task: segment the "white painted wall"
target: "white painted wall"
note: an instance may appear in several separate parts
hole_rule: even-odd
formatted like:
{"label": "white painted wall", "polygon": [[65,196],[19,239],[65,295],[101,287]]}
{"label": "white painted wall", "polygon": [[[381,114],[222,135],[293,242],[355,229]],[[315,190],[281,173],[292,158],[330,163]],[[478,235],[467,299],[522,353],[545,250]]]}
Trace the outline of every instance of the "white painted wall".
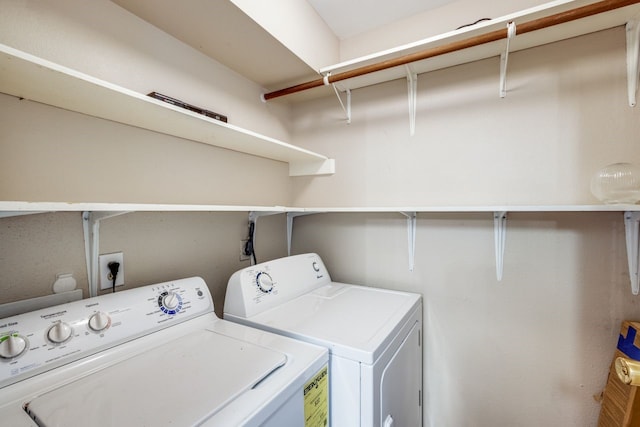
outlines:
{"label": "white painted wall", "polygon": [[600,405],[597,400],[603,391],[622,319],[637,319],[640,315],[640,298],[631,296],[627,273],[622,213],[511,213],[508,220],[504,277],[500,283],[496,280],[493,240],[493,219],[491,214],[418,214],[415,268],[411,273],[408,267],[406,219],[400,214],[350,214],[319,214],[295,218],[293,253],[316,252],[323,258],[333,280],[420,293],[424,299],[424,425],[428,427],[451,426],[479,427],[496,426],[538,427],[543,426],[596,426]]}
{"label": "white painted wall", "polygon": [[[6,96],[0,96],[0,200],[180,203],[288,205],[290,192],[287,165],[205,145],[117,124]],[[0,0],[0,42],[71,68],[144,94],[156,91],[229,116],[229,123],[278,139],[288,140],[288,107],[259,101],[262,90],[259,86],[141,20],[108,0],[92,1],[64,0],[53,2],[22,0]]]}
{"label": "white painted wall", "polygon": [[[399,214],[318,214],[295,219],[294,253],[317,251],[325,260],[334,280],[419,292],[425,300],[425,426],[596,426],[600,405],[595,399],[603,389],[622,320],[640,318],[640,299],[630,294],[622,213],[519,213],[509,214],[504,279],[498,283],[495,274],[493,219],[491,214],[419,214],[414,272],[408,272],[406,218]],[[297,105],[294,114],[294,142],[336,158],[340,167],[334,176],[314,179],[294,178],[294,203],[300,206],[413,206],[598,204],[588,189],[591,176],[600,167],[618,161],[640,162],[640,111],[627,106],[624,37],[624,28],[618,28],[516,53],[509,57],[508,97],[498,98],[499,59],[493,58],[419,76],[416,134],[410,138],[406,81],[400,80],[352,91],[352,123],[348,126],[336,100],[327,98]]]}
{"label": "white painted wall", "polygon": [[[0,94],[0,200],[48,201],[263,205],[290,205],[291,190],[287,164],[264,159],[119,124]],[[279,139],[288,140],[288,107],[260,102],[261,87],[142,21],[108,0],[63,0],[52,2],[25,0],[0,0],[0,42],[143,94],[155,90],[227,115],[230,123]],[[214,294],[216,306],[221,309],[226,282],[232,272],[249,264],[239,261],[240,240],[247,237],[247,213],[135,214],[102,222],[100,253],[124,251],[126,267],[126,288],[197,274],[203,276]],[[0,303],[49,294],[57,273],[73,273],[80,288],[88,290],[81,216],[80,212],[42,214],[0,219]],[[258,256],[284,256],[284,222],[268,225],[274,218],[260,221],[264,239],[258,243]],[[278,230],[278,242],[268,234],[271,229]]]}
{"label": "white painted wall", "polygon": [[[200,276],[205,280],[212,294],[217,315],[222,316],[227,281],[234,271],[249,266],[249,261],[240,261],[241,240],[248,235],[248,212],[137,212],[102,220],[100,228],[100,254],[124,252],[125,289],[192,276]],[[82,212],[58,212],[3,218],[0,221],[0,304],[50,294],[57,274],[72,273],[79,289],[83,289],[84,297],[88,297],[88,284],[85,258],[82,216]],[[255,240],[258,262],[286,256],[285,215],[276,215],[260,218],[259,233]]]}
{"label": "white painted wall", "polygon": [[340,41],[340,62],[403,45],[451,31],[463,25],[470,24],[482,18],[497,18],[550,2],[546,0],[524,0],[496,1],[458,0],[444,5],[438,8],[414,15]]}
{"label": "white painted wall", "polygon": [[324,21],[307,1],[293,0],[274,0],[266,2],[249,0],[230,0],[239,8],[306,63],[316,70],[328,65],[339,62],[339,55],[340,45],[338,39]]}
{"label": "white painted wall", "polygon": [[506,99],[498,97],[499,59],[492,58],[418,76],[416,133],[410,137],[406,81],[399,80],[352,91],[352,123],[347,125],[337,100],[329,98],[298,104],[295,109],[293,142],[336,159],[339,166],[336,174],[331,177],[294,179],[294,204],[301,206],[391,206],[539,204],[589,204],[597,202],[589,190],[590,178],[600,167],[619,161],[640,162],[640,110],[627,106],[625,35],[623,27],[510,54]]}

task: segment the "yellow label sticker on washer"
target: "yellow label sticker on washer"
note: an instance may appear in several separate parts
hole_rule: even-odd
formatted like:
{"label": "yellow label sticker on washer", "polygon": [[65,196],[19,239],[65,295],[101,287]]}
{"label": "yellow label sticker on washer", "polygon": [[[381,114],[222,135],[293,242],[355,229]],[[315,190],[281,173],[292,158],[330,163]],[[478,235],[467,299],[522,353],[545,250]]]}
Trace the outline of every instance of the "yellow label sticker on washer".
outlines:
{"label": "yellow label sticker on washer", "polygon": [[305,427],[323,427],[328,425],[328,419],[329,415],[328,410],[328,366],[325,365],[314,377],[305,384],[304,389],[304,405]]}

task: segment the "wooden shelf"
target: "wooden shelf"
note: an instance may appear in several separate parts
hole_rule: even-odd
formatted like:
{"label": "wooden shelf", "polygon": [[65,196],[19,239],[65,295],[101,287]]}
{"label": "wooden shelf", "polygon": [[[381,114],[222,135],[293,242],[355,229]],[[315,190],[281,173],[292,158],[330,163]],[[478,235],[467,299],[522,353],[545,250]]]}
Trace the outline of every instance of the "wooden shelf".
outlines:
{"label": "wooden shelf", "polygon": [[0,44],[0,92],[76,112],[202,143],[270,159],[289,163],[289,176],[332,174],[336,171],[334,160],[308,150],[177,107],[34,56],[5,45]]}

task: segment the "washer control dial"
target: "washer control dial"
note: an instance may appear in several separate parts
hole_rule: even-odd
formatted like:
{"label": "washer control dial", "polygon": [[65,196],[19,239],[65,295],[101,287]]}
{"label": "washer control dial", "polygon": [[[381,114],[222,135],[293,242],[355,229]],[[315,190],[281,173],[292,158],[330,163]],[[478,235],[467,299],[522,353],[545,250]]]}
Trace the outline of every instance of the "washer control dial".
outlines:
{"label": "washer control dial", "polygon": [[27,347],[27,340],[22,336],[16,333],[11,334],[0,337],[0,358],[9,359],[16,357],[20,355],[26,351]]}
{"label": "washer control dial", "polygon": [[71,338],[73,330],[67,323],[61,321],[56,323],[48,329],[47,334],[47,339],[54,344],[58,344],[63,343]]}
{"label": "washer control dial", "polygon": [[183,305],[182,298],[178,293],[171,291],[165,291],[160,294],[158,298],[158,305],[160,308],[160,310],[167,314],[173,315],[177,313],[181,310]]}
{"label": "washer control dial", "polygon": [[269,293],[273,290],[274,284],[273,280],[269,274],[265,272],[260,272],[256,277],[256,284],[260,291],[265,293]]}
{"label": "washer control dial", "polygon": [[101,311],[98,311],[89,318],[88,324],[90,329],[96,332],[102,331],[108,328],[111,324],[111,320],[109,316],[105,313]]}

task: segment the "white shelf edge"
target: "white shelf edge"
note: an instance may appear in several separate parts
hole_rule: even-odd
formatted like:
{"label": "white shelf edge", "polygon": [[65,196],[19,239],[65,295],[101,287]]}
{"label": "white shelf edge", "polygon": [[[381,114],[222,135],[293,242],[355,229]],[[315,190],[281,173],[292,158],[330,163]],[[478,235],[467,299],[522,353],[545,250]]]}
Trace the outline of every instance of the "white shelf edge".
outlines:
{"label": "white shelf edge", "polygon": [[0,43],[0,92],[7,94],[80,113],[194,141],[265,158],[289,163],[293,176],[328,174],[335,173],[335,162],[323,155],[226,123],[183,109],[35,56]]}
{"label": "white shelf edge", "polygon": [[303,212],[326,213],[381,213],[404,212],[408,211],[422,213],[476,213],[501,211],[512,212],[613,212],[640,211],[640,205],[625,204],[613,205],[601,204],[603,205],[489,205],[467,206],[409,206],[387,207],[310,207],[300,208]]}
{"label": "white shelf edge", "polygon": [[0,201],[0,218],[3,212],[21,214],[48,212],[81,212],[85,211],[102,212],[200,212],[278,212],[287,213],[291,212],[306,213],[390,213],[405,212],[428,213],[476,213],[505,211],[506,212],[640,212],[640,205],[625,204],[615,205],[491,205],[465,206],[408,206],[386,207],[304,207],[282,206],[247,205],[184,204],[165,204],[82,202],[75,203],[61,202]]}
{"label": "white shelf edge", "polygon": [[246,212],[257,211],[261,212],[268,211],[287,212],[290,208],[282,206],[233,205],[184,204],[151,204],[129,203],[95,203],[81,202],[77,203],[55,202],[34,202],[12,201],[0,201],[0,213],[5,212],[13,212],[17,214],[22,214],[48,212],[82,212],[86,211],[97,212]]}

